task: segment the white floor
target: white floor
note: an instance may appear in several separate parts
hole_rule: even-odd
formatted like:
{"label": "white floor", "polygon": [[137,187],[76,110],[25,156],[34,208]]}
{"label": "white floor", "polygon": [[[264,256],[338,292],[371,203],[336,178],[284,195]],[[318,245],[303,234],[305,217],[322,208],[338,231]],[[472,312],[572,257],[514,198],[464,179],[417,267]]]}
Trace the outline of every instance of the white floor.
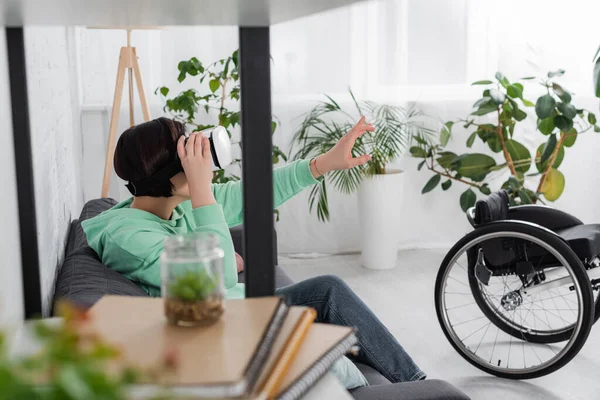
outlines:
{"label": "white floor", "polygon": [[433,294],[436,274],[445,252],[436,250],[413,250],[400,253],[398,266],[394,270],[382,271],[372,271],[361,268],[359,255],[334,256],[314,259],[302,259],[280,256],[280,265],[296,280],[324,274],[333,274],[341,277],[351,286],[389,328],[429,377],[447,380],[465,392],[473,399],[529,399],[562,400],[573,399],[584,400],[600,398],[600,325],[594,329],[582,351],[566,366],[549,376],[527,381],[516,381],[500,379],[481,372],[463,360],[447,341],[440,328],[435,313]]}

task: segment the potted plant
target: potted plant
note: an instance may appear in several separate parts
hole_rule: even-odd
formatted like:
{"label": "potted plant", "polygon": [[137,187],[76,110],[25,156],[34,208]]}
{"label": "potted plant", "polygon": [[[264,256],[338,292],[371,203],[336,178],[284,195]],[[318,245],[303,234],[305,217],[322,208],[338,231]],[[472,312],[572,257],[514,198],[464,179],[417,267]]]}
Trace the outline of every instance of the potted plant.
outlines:
{"label": "potted plant", "polygon": [[205,269],[200,270],[190,270],[173,276],[166,286],[167,289],[165,297],[165,314],[169,323],[172,324],[194,325],[204,321],[213,321],[219,317],[224,311],[223,304],[223,297],[219,290],[219,281],[217,275],[209,275]]}
{"label": "potted plant", "polygon": [[367,132],[357,140],[352,152],[355,157],[364,154],[371,154],[371,160],[365,165],[348,170],[333,172],[312,189],[309,195],[309,211],[315,208],[319,221],[328,221],[330,216],[327,194],[327,186],[331,184],[338,190],[346,194],[358,192],[358,205],[361,228],[362,264],[368,269],[387,269],[395,267],[397,258],[398,227],[401,226],[400,215],[404,181],[403,171],[389,167],[392,162],[397,161],[409,144],[414,136],[425,137],[433,132],[424,125],[424,114],[416,108],[405,109],[399,106],[383,105],[368,101],[357,101],[350,90],[354,108],[353,112],[347,112],[332,98],[328,96],[307,113],[295,134],[292,149],[293,159],[306,159],[326,152],[333,147],[361,116],[366,116],[367,120],[375,126],[375,132]]}
{"label": "potted plant", "polygon": [[[409,150],[414,157],[422,159],[418,166],[420,171],[423,167],[434,174],[423,187],[422,194],[428,193],[440,185],[443,190],[448,190],[454,182],[468,187],[460,196],[460,205],[463,211],[475,205],[478,193],[489,196],[491,179],[496,175],[509,172],[501,188],[508,190],[511,205],[535,203],[539,201],[556,201],[565,189],[565,177],[559,169],[568,148],[574,145],[578,136],[591,129],[600,132],[595,114],[574,106],[570,92],[558,83],[557,79],[564,74],[564,69],[550,72],[539,80],[545,91],[534,103],[524,97],[524,83],[536,78],[523,78],[518,82],[510,82],[500,71],[495,75],[495,79],[478,81],[472,84],[485,86],[481,98],[474,103],[472,112],[465,118],[447,122],[442,129],[438,140],[433,141],[429,138],[416,137],[416,145]],[[459,123],[466,129],[473,129],[466,142],[466,147],[470,149],[477,140],[484,142],[491,154],[471,153],[457,154],[447,149],[453,129]],[[537,130],[543,140],[533,153],[519,141],[515,127],[527,118],[527,108],[533,108],[537,119]]]}

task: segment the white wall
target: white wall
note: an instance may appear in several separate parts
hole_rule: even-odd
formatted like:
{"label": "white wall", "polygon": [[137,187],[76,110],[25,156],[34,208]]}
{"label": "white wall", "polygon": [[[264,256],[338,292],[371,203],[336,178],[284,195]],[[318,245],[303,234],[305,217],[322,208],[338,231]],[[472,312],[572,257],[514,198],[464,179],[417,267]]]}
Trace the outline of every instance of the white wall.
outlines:
{"label": "white wall", "polygon": [[0,236],[0,253],[2,258],[0,262],[0,325],[12,324],[23,319],[24,311],[23,307],[20,244],[17,202],[16,178],[14,164],[14,152],[8,74],[7,63],[5,30],[0,28],[0,105],[0,140],[1,144],[0,149],[0,186],[2,190],[2,196],[0,196],[0,221],[2,221],[2,232]]}
{"label": "white wall", "polygon": [[71,220],[78,217],[83,204],[83,196],[80,172],[82,160],[82,146],[80,130],[79,103],[74,69],[69,50],[69,30],[63,27],[37,27],[25,29],[26,56],[35,186],[36,205],[43,311],[47,316],[51,305],[57,268],[63,260],[65,243]]}

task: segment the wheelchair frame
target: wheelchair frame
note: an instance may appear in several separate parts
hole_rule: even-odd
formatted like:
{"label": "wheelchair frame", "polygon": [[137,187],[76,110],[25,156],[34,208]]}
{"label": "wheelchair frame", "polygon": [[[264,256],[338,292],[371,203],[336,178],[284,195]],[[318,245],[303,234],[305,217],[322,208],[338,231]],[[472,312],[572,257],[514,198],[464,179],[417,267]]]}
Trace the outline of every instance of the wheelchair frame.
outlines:
{"label": "wheelchair frame", "polygon": [[[491,195],[466,212],[467,219],[474,229],[455,244],[443,260],[436,281],[435,295],[436,313],[444,334],[460,355],[479,369],[501,377],[513,379],[529,379],[546,375],[566,365],[582,348],[594,323],[600,315],[600,297],[594,300],[594,292],[600,285],[600,255],[594,254],[599,248],[592,246],[586,251],[578,248],[578,254],[567,240],[587,239],[585,229],[578,230],[577,226],[586,224],[571,215],[547,206],[527,205],[509,207],[507,192]],[[546,328],[527,319],[529,313],[535,314],[539,311],[552,313],[552,300],[557,314],[561,313],[555,302],[557,291],[560,296],[559,300],[572,302],[562,307],[573,312],[573,317],[567,319],[555,314],[559,327],[552,327],[549,320]],[[510,360],[510,346],[507,357],[494,354],[499,332],[523,344],[523,360],[520,367]],[[498,329],[490,354],[483,356],[477,352],[491,325]],[[452,271],[457,271],[459,278],[466,272],[468,293],[456,293],[456,285],[451,288]],[[484,326],[467,331],[465,336],[457,330],[458,325],[485,318]],[[446,296],[469,294],[474,302],[452,307],[453,299]],[[476,303],[475,310],[484,316],[472,319],[473,311],[464,311],[462,316],[449,313],[454,309],[470,306]],[[533,346],[546,346],[553,351],[548,360],[542,361]],[[526,361],[525,346],[529,346],[541,363],[537,364]],[[469,344],[469,337],[485,329],[479,343]],[[590,226],[593,240],[597,244],[598,229]],[[560,352],[552,349],[564,342],[565,346]],[[466,268],[458,260],[467,256]],[[498,345],[508,345],[508,338]],[[453,269],[456,264],[462,269]]]}

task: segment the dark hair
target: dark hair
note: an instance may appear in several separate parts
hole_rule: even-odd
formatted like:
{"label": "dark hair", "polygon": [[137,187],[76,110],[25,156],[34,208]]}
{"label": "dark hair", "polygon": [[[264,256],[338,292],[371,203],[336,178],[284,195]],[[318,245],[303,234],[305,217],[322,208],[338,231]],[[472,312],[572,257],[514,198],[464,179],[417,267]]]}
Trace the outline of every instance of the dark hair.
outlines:
{"label": "dark hair", "polygon": [[[117,175],[125,181],[139,181],[151,177],[177,158],[177,142],[180,136],[184,134],[185,130],[183,123],[162,117],[133,126],[122,133],[115,148],[114,161],[114,168]],[[155,197],[171,197],[173,189],[172,183],[168,180],[157,185],[144,195]]]}

